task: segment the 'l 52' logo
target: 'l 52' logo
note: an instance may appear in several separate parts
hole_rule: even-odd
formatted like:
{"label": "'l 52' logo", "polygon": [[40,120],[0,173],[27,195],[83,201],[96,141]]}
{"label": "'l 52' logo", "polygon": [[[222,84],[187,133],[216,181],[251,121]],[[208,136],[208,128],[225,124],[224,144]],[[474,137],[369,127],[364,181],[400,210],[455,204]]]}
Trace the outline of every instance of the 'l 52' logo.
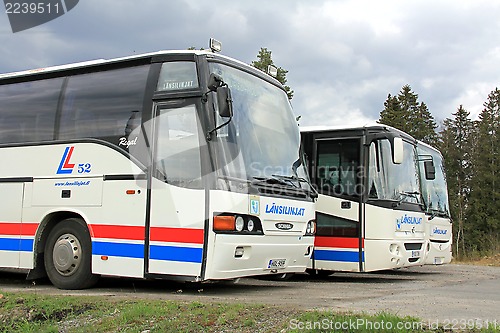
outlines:
{"label": "'l 52' logo", "polygon": [[13,33],[25,30],[46,23],[63,15],[72,9],[78,4],[79,0],[39,0],[35,1],[23,0],[4,0],[5,10],[8,16]]}

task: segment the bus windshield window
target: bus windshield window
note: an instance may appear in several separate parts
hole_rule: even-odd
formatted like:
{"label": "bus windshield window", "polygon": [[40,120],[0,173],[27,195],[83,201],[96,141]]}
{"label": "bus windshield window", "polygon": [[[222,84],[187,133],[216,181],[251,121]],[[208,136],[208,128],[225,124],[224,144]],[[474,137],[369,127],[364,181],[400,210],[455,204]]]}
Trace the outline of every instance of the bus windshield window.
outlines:
{"label": "bus windshield window", "polygon": [[[210,63],[210,72],[220,75],[231,90],[234,114],[232,121],[226,126],[220,129],[217,134],[219,142],[219,170],[223,176],[249,180],[255,177],[294,176],[294,164],[298,166],[300,138],[296,121],[286,94],[283,90],[257,77],[239,70],[217,63]],[[307,177],[302,163],[296,171],[299,177]],[[218,124],[224,123],[227,119],[218,118]]]}
{"label": "bus windshield window", "polygon": [[436,214],[440,216],[446,217],[450,216],[448,204],[448,198],[446,178],[442,156],[435,150],[425,147],[419,146],[419,155],[433,156],[432,157],[435,168],[435,180],[427,180],[425,177],[425,171],[422,162],[421,167],[422,195],[427,211],[430,213]]}
{"label": "bus windshield window", "polygon": [[392,155],[391,146],[389,140],[384,139],[372,142],[370,149],[369,174],[369,199],[393,200],[411,203],[420,203],[419,184],[419,175],[418,173],[416,153],[414,146],[408,143],[404,142],[404,161],[400,164],[394,164],[392,160]]}

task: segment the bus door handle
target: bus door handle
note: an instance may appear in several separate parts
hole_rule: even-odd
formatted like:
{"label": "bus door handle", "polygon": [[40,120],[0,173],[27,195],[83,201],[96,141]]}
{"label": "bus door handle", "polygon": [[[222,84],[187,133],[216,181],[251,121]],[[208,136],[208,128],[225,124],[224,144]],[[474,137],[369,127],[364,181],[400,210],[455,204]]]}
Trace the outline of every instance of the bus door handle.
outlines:
{"label": "bus door handle", "polygon": [[341,209],[351,209],[351,202],[349,201],[342,201],[341,204]]}

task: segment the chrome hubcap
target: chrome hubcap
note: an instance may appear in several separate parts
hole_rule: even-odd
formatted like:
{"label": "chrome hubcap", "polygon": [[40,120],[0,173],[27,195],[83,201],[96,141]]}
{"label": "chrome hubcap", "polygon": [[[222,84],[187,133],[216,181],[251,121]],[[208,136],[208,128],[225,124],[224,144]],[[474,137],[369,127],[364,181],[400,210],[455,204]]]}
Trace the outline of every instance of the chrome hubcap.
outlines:
{"label": "chrome hubcap", "polygon": [[54,265],[56,269],[61,275],[65,276],[69,276],[73,274],[78,268],[81,262],[81,246],[79,241],[74,235],[70,234],[62,234],[58,239],[55,244],[53,252],[53,259]]}

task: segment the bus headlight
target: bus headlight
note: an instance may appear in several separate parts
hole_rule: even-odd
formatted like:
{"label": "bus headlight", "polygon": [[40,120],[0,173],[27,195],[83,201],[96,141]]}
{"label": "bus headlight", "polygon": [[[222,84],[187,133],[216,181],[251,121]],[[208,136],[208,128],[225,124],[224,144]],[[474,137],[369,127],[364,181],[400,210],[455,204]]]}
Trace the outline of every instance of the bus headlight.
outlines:
{"label": "bus headlight", "polygon": [[235,227],[236,231],[241,232],[243,230],[245,222],[242,216],[237,216],[235,222]]}
{"label": "bus headlight", "polygon": [[314,220],[312,220],[308,222],[306,227],[306,231],[305,235],[307,236],[311,236],[315,235],[316,231],[316,224]]}
{"label": "bus headlight", "polygon": [[221,234],[235,234],[258,235],[264,235],[263,230],[262,223],[259,218],[259,217],[251,215],[229,213],[227,212],[223,212],[221,213],[215,213],[213,220],[213,232]]}

